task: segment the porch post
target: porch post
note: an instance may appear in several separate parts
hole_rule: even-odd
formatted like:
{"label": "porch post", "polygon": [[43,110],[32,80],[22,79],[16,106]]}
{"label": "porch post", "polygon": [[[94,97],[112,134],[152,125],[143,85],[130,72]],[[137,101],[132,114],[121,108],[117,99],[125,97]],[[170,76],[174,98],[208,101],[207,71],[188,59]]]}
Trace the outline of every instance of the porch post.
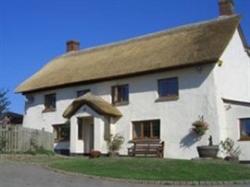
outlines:
{"label": "porch post", "polygon": [[104,128],[105,122],[103,117],[95,117],[94,120],[94,149],[103,152],[101,153],[106,153],[107,151],[106,147],[106,143],[104,139]]}
{"label": "porch post", "polygon": [[78,131],[77,126],[77,124],[78,122],[76,117],[72,117],[71,119],[70,128],[70,154],[76,154],[77,152],[77,133],[78,135],[77,129]]}

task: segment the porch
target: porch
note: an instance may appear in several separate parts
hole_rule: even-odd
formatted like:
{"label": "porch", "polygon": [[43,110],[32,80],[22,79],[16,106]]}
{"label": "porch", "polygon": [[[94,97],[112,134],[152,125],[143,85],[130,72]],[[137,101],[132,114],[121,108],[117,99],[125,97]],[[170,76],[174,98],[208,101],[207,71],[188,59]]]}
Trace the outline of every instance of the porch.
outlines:
{"label": "porch", "polygon": [[103,153],[107,153],[106,139],[110,136],[112,129],[113,123],[112,125],[113,120],[120,117],[121,115],[120,111],[109,103],[100,97],[92,95],[91,93],[88,93],[74,100],[68,107],[65,111],[63,115],[66,118],[70,121],[70,133],[69,150],[71,155],[87,155],[93,150],[97,150]]}

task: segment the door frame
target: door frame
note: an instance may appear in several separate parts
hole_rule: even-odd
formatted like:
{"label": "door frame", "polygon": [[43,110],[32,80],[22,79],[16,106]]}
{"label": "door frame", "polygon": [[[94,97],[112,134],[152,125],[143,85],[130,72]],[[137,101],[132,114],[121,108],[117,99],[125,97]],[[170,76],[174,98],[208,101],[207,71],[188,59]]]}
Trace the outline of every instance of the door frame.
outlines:
{"label": "door frame", "polygon": [[82,126],[82,133],[83,149],[83,154],[89,154],[94,147],[94,117],[92,116],[87,116],[85,117],[80,117],[79,120],[80,124],[78,124]]}

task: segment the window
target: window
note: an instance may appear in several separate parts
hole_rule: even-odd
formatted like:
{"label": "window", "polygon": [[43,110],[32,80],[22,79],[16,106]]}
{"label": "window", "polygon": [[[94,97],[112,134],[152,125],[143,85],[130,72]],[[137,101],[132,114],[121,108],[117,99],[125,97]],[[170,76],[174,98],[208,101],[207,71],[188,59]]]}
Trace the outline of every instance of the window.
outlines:
{"label": "window", "polygon": [[48,94],[50,95],[45,95],[45,100],[44,102],[45,108],[43,112],[46,112],[55,111],[56,107],[56,94]]}
{"label": "window", "polygon": [[34,99],[35,100],[33,95],[27,95],[26,98],[26,102],[27,104],[31,104],[34,103]]}
{"label": "window", "polygon": [[77,91],[77,97],[83,96],[84,95],[89,92],[90,92],[90,89],[84,89],[86,90],[81,90]]}
{"label": "window", "polygon": [[158,90],[159,98],[172,99],[177,99],[178,97],[178,89],[179,91],[178,84],[178,78],[174,77],[176,78],[170,78],[158,80]]}
{"label": "window", "polygon": [[159,139],[160,137],[160,120],[150,120],[148,121],[143,121],[133,122],[133,139]]}
{"label": "window", "polygon": [[65,125],[67,124],[61,124],[57,125],[53,125],[53,129],[54,139],[56,142],[65,141],[69,141],[70,133],[70,128],[69,124]]}
{"label": "window", "polygon": [[112,88],[112,103],[116,105],[124,104],[128,104],[129,100],[129,86],[127,83],[126,85],[122,85],[114,86]]}
{"label": "window", "polygon": [[250,140],[250,118],[246,118],[244,119],[240,119],[240,140]]}

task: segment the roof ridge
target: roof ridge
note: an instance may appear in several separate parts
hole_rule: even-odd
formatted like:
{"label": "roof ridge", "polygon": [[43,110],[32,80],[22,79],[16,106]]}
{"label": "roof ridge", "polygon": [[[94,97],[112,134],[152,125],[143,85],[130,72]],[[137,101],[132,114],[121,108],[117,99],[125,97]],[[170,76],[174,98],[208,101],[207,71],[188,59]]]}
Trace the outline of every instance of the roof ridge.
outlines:
{"label": "roof ridge", "polygon": [[81,49],[78,51],[73,51],[59,56],[52,60],[58,59],[56,58],[68,57],[77,56],[86,53],[90,52],[94,52],[98,50],[102,50],[102,49],[114,47],[132,42],[135,42],[141,40],[149,39],[157,37],[161,37],[163,35],[175,34],[181,32],[198,27],[201,25],[209,24],[213,24],[214,22],[218,22],[233,18],[240,17],[239,15],[235,14],[236,15],[225,16],[221,16],[213,19],[201,21],[193,23],[185,24],[179,26],[158,31],[145,34],[126,39],[109,43],[101,45],[99,45],[87,48]]}

